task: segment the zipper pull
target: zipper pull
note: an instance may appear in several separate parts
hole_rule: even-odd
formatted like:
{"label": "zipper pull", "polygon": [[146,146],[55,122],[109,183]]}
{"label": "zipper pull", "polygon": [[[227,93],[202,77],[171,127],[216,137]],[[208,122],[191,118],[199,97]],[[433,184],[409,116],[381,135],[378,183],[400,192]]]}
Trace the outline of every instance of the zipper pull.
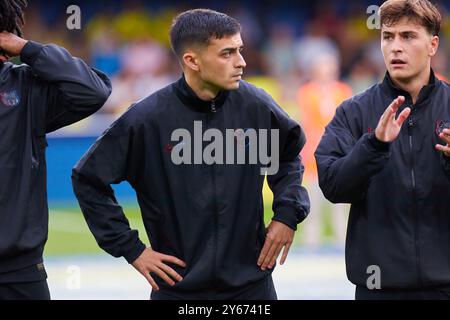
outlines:
{"label": "zipper pull", "polygon": [[414,125],[413,117],[411,115],[408,120],[408,123],[409,127],[413,127]]}
{"label": "zipper pull", "polygon": [[213,99],[211,102],[211,112],[215,113],[217,110],[216,109],[215,102]]}

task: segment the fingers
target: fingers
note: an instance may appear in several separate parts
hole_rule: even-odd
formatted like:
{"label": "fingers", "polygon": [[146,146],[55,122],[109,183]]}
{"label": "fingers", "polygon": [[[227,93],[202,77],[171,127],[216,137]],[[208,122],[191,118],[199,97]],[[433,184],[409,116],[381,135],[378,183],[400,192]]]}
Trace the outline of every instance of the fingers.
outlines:
{"label": "fingers", "polygon": [[169,262],[177,265],[182,267],[186,267],[186,263],[183,261],[173,256],[161,254],[160,253],[161,261]]}
{"label": "fingers", "polygon": [[391,112],[395,114],[399,108],[405,101],[405,97],[403,96],[399,96],[391,103],[391,107],[390,105],[392,111]]}
{"label": "fingers", "polygon": [[396,113],[399,107],[404,103],[405,99],[403,96],[398,96],[397,98],[392,101],[392,102],[387,108],[383,114],[380,120],[380,124],[384,127],[392,120]]}
{"label": "fingers", "polygon": [[437,150],[443,152],[445,156],[450,157],[450,130],[448,129],[444,129],[442,133],[439,134],[440,139],[442,139],[446,144],[446,146],[438,144],[435,146]]}
{"label": "fingers", "polygon": [[442,133],[439,136],[440,138],[448,144],[450,144],[450,130],[448,129],[444,129]]}
{"label": "fingers", "polygon": [[7,62],[10,59],[8,55],[4,54],[1,54],[0,57],[0,61],[3,63]]}
{"label": "fingers", "polygon": [[173,286],[175,285],[175,281],[168,276],[165,272],[158,267],[156,266],[154,266],[151,271],[164,281],[171,286]]}
{"label": "fingers", "polygon": [[151,275],[152,274],[156,275],[172,287],[177,283],[174,281],[181,281],[183,278],[173,269],[162,261],[166,261],[178,265],[182,267],[186,267],[185,262],[175,257],[167,255],[162,254],[152,250],[151,248],[146,248],[143,252],[132,264],[147,280],[150,284],[154,290],[160,290],[158,286]]}
{"label": "fingers", "polygon": [[396,121],[397,125],[401,127],[406,119],[408,118],[411,112],[411,109],[408,107],[401,112]]}
{"label": "fingers", "polygon": [[183,279],[177,272],[170,267],[162,263],[161,262],[158,266],[154,265],[150,267],[143,270],[139,270],[141,274],[143,274],[154,290],[159,290],[159,287],[151,275],[152,273],[160,278],[164,281],[171,286],[173,286],[177,283],[173,279],[179,282]]}
{"label": "fingers", "polygon": [[[159,259],[161,261],[151,268],[151,271],[158,275],[162,279],[171,286],[176,285],[174,279],[181,282],[182,278],[174,269],[162,262],[168,262],[182,267],[186,267],[185,262],[173,256],[158,253]],[[169,275],[172,277],[170,279]]]}
{"label": "fingers", "polygon": [[174,270],[169,266],[162,263],[158,266],[158,267],[172,278],[178,281],[180,281],[183,279],[181,275],[180,275]]}
{"label": "fingers", "polygon": [[443,152],[445,156],[450,157],[450,130],[448,129],[444,129],[442,133],[439,134],[439,137],[447,144],[446,146],[438,144],[435,147],[437,150]]}
{"label": "fingers", "polygon": [[271,269],[273,268],[279,255],[280,255],[281,250],[283,249],[284,243],[279,243],[277,246],[275,251],[268,265],[268,268]]}
{"label": "fingers", "polygon": [[144,271],[146,272],[141,272],[141,273],[147,280],[151,286],[155,291],[158,291],[159,289],[159,287],[150,274],[151,273]]}
{"label": "fingers", "polygon": [[257,265],[261,267],[266,258],[267,255],[273,243],[273,241],[269,239],[266,238],[266,240],[262,249],[259,257],[257,263]]}
{"label": "fingers", "polygon": [[437,150],[442,152],[448,157],[450,157],[450,145],[448,144],[445,146],[439,144],[438,143],[435,147]]}
{"label": "fingers", "polygon": [[405,108],[400,114],[397,120],[395,118],[397,112],[399,108],[405,101],[405,97],[399,95],[396,99],[395,98],[382,115],[375,131],[375,134],[378,140],[386,142],[390,142],[397,138],[399,132],[401,128],[401,124],[407,119],[411,111],[411,108]]}
{"label": "fingers", "polygon": [[271,241],[271,245],[261,265],[261,270],[265,271],[272,259],[276,251],[279,244],[279,243],[276,242],[272,240],[267,240],[270,241]]}
{"label": "fingers", "polygon": [[291,245],[291,243],[287,243],[284,248],[282,258],[280,260],[280,265],[283,265],[286,259],[290,249]]}

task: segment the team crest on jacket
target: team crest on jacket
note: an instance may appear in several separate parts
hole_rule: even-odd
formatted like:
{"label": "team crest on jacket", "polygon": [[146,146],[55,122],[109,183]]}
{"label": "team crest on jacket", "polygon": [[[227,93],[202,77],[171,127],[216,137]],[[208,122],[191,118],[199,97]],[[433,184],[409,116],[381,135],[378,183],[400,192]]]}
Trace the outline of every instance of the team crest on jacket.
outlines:
{"label": "team crest on jacket", "polygon": [[4,105],[8,107],[15,107],[19,104],[20,100],[20,98],[16,90],[12,90],[8,92],[0,92],[0,99],[3,105]]}
{"label": "team crest on jacket", "polygon": [[450,129],[450,120],[437,120],[436,123],[436,133],[438,136],[442,133],[444,129]]}

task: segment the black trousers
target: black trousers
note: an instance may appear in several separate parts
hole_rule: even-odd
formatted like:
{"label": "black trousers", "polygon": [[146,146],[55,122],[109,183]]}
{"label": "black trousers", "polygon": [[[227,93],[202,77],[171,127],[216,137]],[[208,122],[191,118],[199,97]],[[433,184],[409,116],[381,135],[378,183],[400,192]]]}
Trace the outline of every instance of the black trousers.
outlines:
{"label": "black trousers", "polygon": [[41,281],[32,282],[16,283],[0,283],[0,300],[50,300],[50,294],[48,285],[46,279]]}
{"label": "black trousers", "polygon": [[450,287],[435,288],[413,289],[377,289],[369,290],[368,288],[361,286],[357,286],[355,293],[355,299],[358,300],[450,300]]}
{"label": "black trousers", "polygon": [[[239,292],[234,295],[229,296],[225,297],[220,296],[212,297],[208,297],[208,299],[221,300],[278,300],[274,285],[272,277],[268,275],[268,277],[249,289]],[[185,300],[186,298],[181,298],[159,291],[152,291],[151,296],[151,300]],[[197,297],[193,296],[188,299],[197,300],[205,300]]]}

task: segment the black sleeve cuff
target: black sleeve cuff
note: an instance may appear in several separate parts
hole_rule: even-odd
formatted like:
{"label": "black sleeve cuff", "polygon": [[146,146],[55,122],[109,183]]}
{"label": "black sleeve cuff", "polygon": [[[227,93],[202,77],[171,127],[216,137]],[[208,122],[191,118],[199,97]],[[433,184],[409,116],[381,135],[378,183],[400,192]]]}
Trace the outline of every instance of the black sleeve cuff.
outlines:
{"label": "black sleeve cuff", "polygon": [[29,40],[25,45],[22,50],[20,54],[20,57],[21,61],[31,66],[33,65],[36,59],[44,46],[42,44]]}
{"label": "black sleeve cuff", "polygon": [[389,142],[385,142],[378,140],[375,134],[375,132],[372,132],[368,134],[368,141],[371,146],[375,149],[379,151],[385,151],[383,152],[389,151],[391,143]]}
{"label": "black sleeve cuff", "polygon": [[146,248],[145,244],[140,241],[139,242],[139,243],[130,251],[125,254],[124,253],[124,258],[126,259],[129,264],[133,263],[142,253]]}
{"label": "black sleeve cuff", "polygon": [[302,222],[298,220],[297,215],[296,209],[292,207],[279,207],[281,208],[277,208],[274,216],[272,220],[280,222],[286,225],[295,231],[296,229],[297,231],[297,224]]}

